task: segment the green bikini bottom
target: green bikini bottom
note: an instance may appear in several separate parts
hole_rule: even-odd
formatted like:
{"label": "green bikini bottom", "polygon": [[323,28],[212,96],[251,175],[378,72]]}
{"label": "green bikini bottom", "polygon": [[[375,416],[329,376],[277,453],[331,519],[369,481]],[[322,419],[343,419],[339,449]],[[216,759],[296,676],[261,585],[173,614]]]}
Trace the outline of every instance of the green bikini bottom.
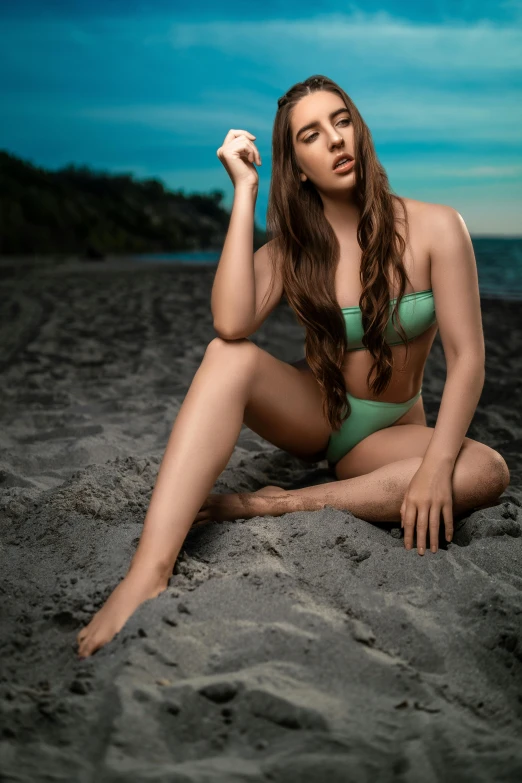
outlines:
{"label": "green bikini bottom", "polygon": [[421,395],[422,387],[411,399],[401,403],[384,402],[353,397],[348,391],[346,395],[351,406],[351,412],[349,416],[343,423],[340,430],[332,432],[329,440],[326,455],[328,462],[333,465],[349,452],[359,442],[372,433],[379,430],[390,426],[412,408]]}

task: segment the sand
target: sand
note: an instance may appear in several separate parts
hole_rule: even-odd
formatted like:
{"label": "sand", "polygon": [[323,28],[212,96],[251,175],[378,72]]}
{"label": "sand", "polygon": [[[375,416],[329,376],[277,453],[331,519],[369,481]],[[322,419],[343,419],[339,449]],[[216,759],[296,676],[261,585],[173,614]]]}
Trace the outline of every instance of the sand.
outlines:
{"label": "sand", "polygon": [[[376,525],[334,508],[205,525],[189,532],[166,592],[141,606],[111,643],[86,660],[76,658],[76,636],[124,575],[136,546],[172,424],[213,333],[209,301],[213,267],[141,265],[115,260],[102,263],[33,259],[29,262],[3,260],[1,265],[0,516],[1,521],[0,776],[1,781],[174,781],[178,783],[396,781],[518,781],[522,779],[522,426],[521,405],[522,326],[517,303],[482,300],[487,352],[486,383],[468,435],[501,451],[511,470],[511,481],[498,506],[475,511],[457,523],[453,542],[423,557],[404,548],[400,523]],[[244,426],[230,462],[216,483],[214,492],[254,491],[269,483],[291,489],[332,480],[325,463],[307,464],[277,449]],[[284,361],[303,358],[303,332],[284,303],[251,339]],[[438,335],[426,367],[423,389],[428,425],[434,427],[446,374],[442,346]]]}

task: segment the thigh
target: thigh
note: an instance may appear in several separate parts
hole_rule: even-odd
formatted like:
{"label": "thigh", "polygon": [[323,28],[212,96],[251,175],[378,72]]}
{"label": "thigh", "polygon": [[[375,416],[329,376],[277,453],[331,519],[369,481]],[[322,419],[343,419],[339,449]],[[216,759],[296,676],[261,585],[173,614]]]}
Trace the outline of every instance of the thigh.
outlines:
{"label": "thigh", "polygon": [[[345,479],[350,478],[368,473],[390,463],[411,457],[424,457],[433,434],[434,428],[416,424],[406,424],[399,426],[392,426],[376,431],[361,441],[335,465],[335,474],[338,479]],[[502,459],[498,453],[486,445],[465,436],[461,450],[471,451],[475,459],[485,467],[500,463]]]}
{"label": "thigh", "polygon": [[247,372],[251,373],[243,419],[244,424],[269,442],[303,460],[313,462],[323,459],[331,430],[329,423],[323,416],[321,390],[312,373],[308,370],[298,368],[276,358],[247,339],[232,341],[215,338],[209,347],[214,353],[219,352],[223,368],[229,369],[232,361],[251,363]]}

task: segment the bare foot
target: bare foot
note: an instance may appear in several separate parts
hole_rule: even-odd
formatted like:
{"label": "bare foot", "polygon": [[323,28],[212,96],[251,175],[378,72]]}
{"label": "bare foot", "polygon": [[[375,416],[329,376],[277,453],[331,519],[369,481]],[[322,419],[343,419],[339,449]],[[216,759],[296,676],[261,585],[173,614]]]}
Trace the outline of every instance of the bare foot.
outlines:
{"label": "bare foot", "polygon": [[[154,577],[146,579],[143,573],[131,570],[116,587],[100,610],[94,615],[89,624],[77,634],[78,654],[80,658],[88,657],[113,639],[141,603],[157,596],[167,588],[169,580],[160,580]],[[266,503],[257,506],[255,502],[256,496],[274,496],[285,494],[287,490],[274,486],[266,486],[254,493],[234,494],[219,494],[209,495],[197,516],[193,526],[208,521],[217,521],[234,520],[238,518],[248,518],[261,514],[267,514]]]}
{"label": "bare foot", "polygon": [[140,574],[129,572],[126,576],[116,587],[100,610],[94,615],[89,624],[82,629],[77,635],[78,649],[78,657],[83,658],[88,657],[111,640],[122,628],[126,622],[140,604],[147,600],[155,597],[165,590],[169,581],[161,583],[157,581],[147,580]]}
{"label": "bare foot", "polygon": [[269,485],[251,493],[213,494],[209,495],[198,513],[192,527],[212,521],[231,521],[239,518],[244,519],[269,513],[266,503],[256,503],[256,496],[267,497],[273,497],[287,494],[285,489],[275,486]]}

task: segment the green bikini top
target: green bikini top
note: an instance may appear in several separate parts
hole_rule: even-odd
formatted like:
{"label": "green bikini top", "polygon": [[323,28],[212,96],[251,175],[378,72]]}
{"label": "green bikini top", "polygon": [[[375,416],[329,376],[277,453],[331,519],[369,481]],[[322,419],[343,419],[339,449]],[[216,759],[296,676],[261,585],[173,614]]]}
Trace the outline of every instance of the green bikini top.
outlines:
{"label": "green bikini top", "polygon": [[[431,327],[436,321],[433,292],[431,288],[425,290],[404,295],[399,308],[399,312],[402,326],[409,339],[415,338]],[[362,315],[359,306],[341,308],[344,316],[348,341],[348,350],[366,350],[362,343],[364,332],[362,324]],[[391,322],[391,311],[396,298],[390,300],[390,316],[385,333],[385,339],[388,345],[396,345],[402,343],[400,335]]]}

